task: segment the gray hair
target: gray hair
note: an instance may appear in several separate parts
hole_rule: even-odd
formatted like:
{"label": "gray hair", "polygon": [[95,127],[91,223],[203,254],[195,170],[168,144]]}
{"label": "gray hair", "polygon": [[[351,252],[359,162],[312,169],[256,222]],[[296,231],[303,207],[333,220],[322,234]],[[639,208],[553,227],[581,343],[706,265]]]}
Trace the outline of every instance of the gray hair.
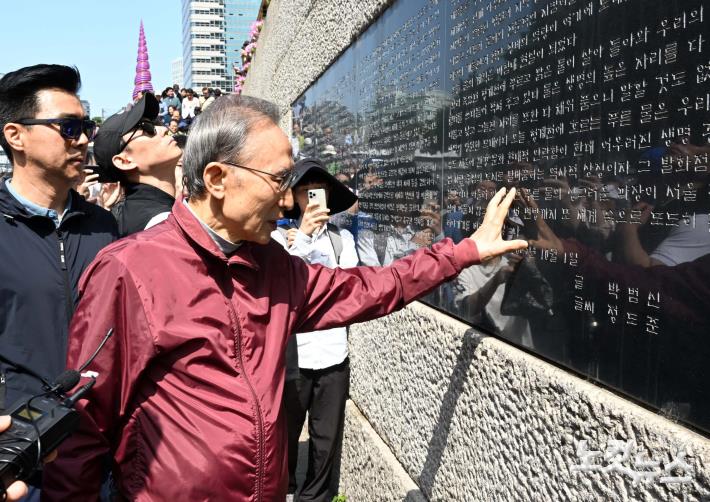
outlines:
{"label": "gray hair", "polygon": [[191,199],[201,198],[206,192],[203,176],[205,166],[211,162],[226,160],[238,163],[244,151],[249,133],[255,125],[266,120],[278,125],[280,117],[278,107],[271,102],[255,97],[232,94],[215,101],[209,108],[197,117],[191,126],[184,152],[183,162],[184,184]]}

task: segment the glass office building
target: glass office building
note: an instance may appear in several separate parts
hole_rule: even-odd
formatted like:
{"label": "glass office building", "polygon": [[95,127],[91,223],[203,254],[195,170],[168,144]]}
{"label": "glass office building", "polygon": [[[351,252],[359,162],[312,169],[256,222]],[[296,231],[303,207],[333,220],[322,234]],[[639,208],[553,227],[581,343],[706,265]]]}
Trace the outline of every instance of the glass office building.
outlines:
{"label": "glass office building", "polygon": [[255,0],[183,0],[183,65],[184,87],[192,87],[198,94],[201,88],[207,86],[231,92],[234,85],[234,65],[241,66],[241,49],[244,41],[248,38],[249,28],[252,22],[256,20],[261,1]]}
{"label": "glass office building", "polygon": [[177,84],[180,88],[184,87],[184,80],[183,61],[183,57],[175,58],[171,63],[171,68],[172,84]]}

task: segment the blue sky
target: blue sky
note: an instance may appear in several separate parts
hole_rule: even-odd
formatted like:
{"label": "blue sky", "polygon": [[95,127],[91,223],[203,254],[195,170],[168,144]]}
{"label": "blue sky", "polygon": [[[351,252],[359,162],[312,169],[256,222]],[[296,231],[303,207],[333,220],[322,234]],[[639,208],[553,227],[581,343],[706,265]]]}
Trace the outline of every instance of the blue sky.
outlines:
{"label": "blue sky", "polygon": [[108,117],[130,101],[135,73],[140,20],[144,21],[153,85],[157,91],[171,84],[171,60],[182,56],[182,26],[181,1],[175,0],[0,0],[0,73],[6,73],[24,66],[41,63],[52,63],[78,66],[82,76],[81,98],[90,101],[92,116],[101,115],[102,107]]}

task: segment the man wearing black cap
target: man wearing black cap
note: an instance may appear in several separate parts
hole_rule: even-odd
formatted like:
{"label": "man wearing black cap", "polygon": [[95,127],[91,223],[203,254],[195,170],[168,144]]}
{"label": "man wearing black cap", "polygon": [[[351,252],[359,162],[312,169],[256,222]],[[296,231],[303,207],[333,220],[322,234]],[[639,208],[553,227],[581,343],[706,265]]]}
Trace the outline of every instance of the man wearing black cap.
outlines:
{"label": "man wearing black cap", "polygon": [[173,138],[167,135],[167,128],[158,124],[159,103],[152,93],[147,93],[129,110],[123,111],[110,117],[105,121],[96,137],[94,144],[94,151],[97,162],[106,179],[121,182],[125,189],[125,198],[115,213],[121,237],[144,230],[166,219],[175,201],[175,166],[183,153]]}
{"label": "man wearing black cap", "polygon": [[[287,350],[287,373],[284,391],[284,402],[288,424],[288,440],[289,494],[296,492],[296,475],[299,437],[307,411],[309,419],[309,451],[307,475],[298,498],[302,501],[331,500],[337,493],[338,477],[334,470],[341,448],[350,372],[347,343],[347,330],[344,326],[313,332],[301,332],[290,338]],[[284,246],[291,255],[298,256],[308,263],[330,267],[350,268],[359,265],[354,239],[351,233],[328,222],[329,216],[347,210],[358,200],[355,194],[328,172],[318,159],[307,158],[296,162],[294,169],[294,207],[285,214],[293,223],[272,233],[272,237]],[[318,189],[326,191],[327,208],[309,199],[309,192]]]}

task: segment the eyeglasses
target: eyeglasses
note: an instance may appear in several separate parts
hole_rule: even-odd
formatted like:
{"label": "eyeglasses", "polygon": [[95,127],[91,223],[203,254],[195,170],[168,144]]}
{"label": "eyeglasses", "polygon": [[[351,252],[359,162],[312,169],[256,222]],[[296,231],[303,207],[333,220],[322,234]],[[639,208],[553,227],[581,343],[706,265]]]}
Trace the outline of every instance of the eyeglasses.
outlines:
{"label": "eyeglasses", "polygon": [[59,132],[62,137],[69,140],[79,140],[83,132],[90,141],[95,137],[97,124],[93,121],[88,119],[66,117],[68,118],[28,119],[20,119],[13,122],[23,125],[42,125],[59,124]]}
{"label": "eyeglasses", "polygon": [[268,176],[275,181],[279,183],[278,189],[280,192],[284,192],[293,186],[295,179],[295,171],[292,169],[284,174],[276,174],[264,171],[259,170],[245,166],[226,161],[221,161],[222,163],[227,164],[232,166],[267,175]]}
{"label": "eyeglasses", "polygon": [[119,153],[123,151],[129,143],[133,140],[137,132],[140,130],[144,133],[142,136],[153,137],[157,134],[156,125],[152,122],[148,120],[141,120],[135,127],[132,133],[126,141],[121,141]]}

